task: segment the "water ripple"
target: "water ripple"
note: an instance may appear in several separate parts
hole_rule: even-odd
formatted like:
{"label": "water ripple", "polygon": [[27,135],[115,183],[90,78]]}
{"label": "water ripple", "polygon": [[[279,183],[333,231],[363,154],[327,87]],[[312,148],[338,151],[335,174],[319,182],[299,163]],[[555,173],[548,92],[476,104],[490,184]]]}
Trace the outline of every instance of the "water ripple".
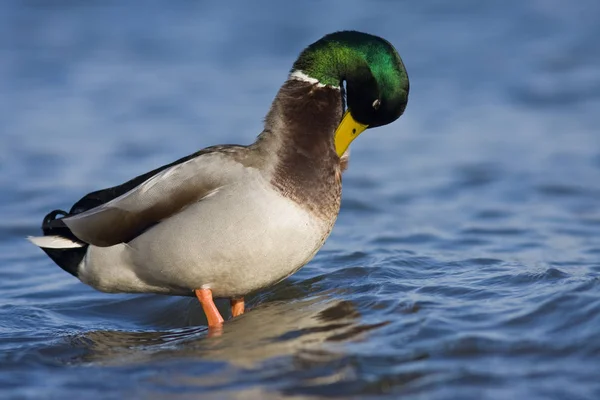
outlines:
{"label": "water ripple", "polygon": [[[560,7],[552,2],[403,2],[356,0],[320,3],[318,10],[277,2],[229,7],[207,2],[148,2],[142,11],[135,3],[1,2],[0,75],[0,170],[0,398],[259,398],[596,399],[600,397],[597,372],[600,353],[600,192],[598,143],[600,76],[598,70],[599,2],[586,0]],[[342,208],[333,233],[312,262],[290,278],[246,298],[248,313],[228,321],[218,334],[206,328],[206,320],[196,299],[145,295],[112,295],[95,292],[64,272],[23,238],[39,234],[41,217],[50,209],[65,208],[89,191],[119,183],[206,146],[223,142],[249,143],[261,129],[261,121],[300,48],[324,33],[350,27],[380,34],[398,46],[411,76],[411,99],[405,115],[392,125],[366,131],[353,143],[349,169],[345,172]],[[224,317],[231,315],[227,300],[216,302]]]}

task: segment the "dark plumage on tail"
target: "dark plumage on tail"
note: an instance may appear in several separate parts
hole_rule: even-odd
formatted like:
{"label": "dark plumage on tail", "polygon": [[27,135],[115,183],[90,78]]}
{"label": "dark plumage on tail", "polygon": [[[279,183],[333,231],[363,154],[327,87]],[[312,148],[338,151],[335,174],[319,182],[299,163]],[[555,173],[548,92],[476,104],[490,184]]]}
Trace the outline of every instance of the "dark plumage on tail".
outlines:
{"label": "dark plumage on tail", "polygon": [[[86,253],[89,244],[82,242],[77,238],[73,234],[60,218],[56,218],[60,216],[63,217],[69,214],[61,210],[55,210],[46,215],[42,223],[42,229],[44,233],[44,238],[30,238],[31,241],[36,244],[59,266],[64,270],[76,277],[78,276],[78,269],[79,265]],[[44,239],[48,238],[47,243],[55,237],[58,244],[52,247],[44,247],[49,244],[44,244]],[[68,247],[59,247],[62,239]]]}
{"label": "dark plumage on tail", "polygon": [[30,241],[39,247],[59,266],[64,270],[77,277],[79,265],[86,253],[89,245],[76,237],[65,224],[62,219],[67,216],[72,216],[86,211],[106,203],[126,193],[167,168],[180,164],[213,150],[213,148],[207,148],[191,155],[180,159],[170,164],[161,167],[132,179],[124,184],[93,192],[86,195],[73,205],[68,213],[61,210],[55,210],[46,215],[42,223],[43,237],[29,237]]}

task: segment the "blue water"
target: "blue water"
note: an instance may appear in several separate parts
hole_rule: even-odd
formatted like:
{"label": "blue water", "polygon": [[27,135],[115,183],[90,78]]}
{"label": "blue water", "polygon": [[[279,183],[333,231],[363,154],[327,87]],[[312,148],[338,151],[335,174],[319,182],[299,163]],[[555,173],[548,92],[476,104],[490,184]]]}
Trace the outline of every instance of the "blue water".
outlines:
{"label": "blue water", "polygon": [[[557,399],[600,399],[600,67],[600,4],[596,1],[370,1],[218,3],[214,2],[6,1],[0,5],[0,398],[274,398]],[[38,234],[42,217],[51,209],[66,208],[87,192],[118,183],[214,143],[250,143],[258,133],[272,99],[300,50],[326,33],[341,29],[356,29],[381,35],[397,46],[411,77],[411,95],[405,115],[392,125],[366,132],[353,144],[350,169],[344,175],[343,207],[332,235],[315,259],[290,279],[248,298],[250,311],[225,325],[223,336],[209,336],[200,307],[193,299],[142,295],[111,295],[95,292],[58,268],[23,237]]]}

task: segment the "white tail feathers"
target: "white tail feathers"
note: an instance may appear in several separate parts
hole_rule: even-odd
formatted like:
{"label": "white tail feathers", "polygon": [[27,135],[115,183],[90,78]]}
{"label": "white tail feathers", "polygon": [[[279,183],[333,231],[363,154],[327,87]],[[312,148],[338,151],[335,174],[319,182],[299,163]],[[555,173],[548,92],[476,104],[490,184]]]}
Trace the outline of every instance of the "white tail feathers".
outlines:
{"label": "white tail feathers", "polygon": [[59,236],[50,236],[36,237],[28,236],[27,239],[35,245],[42,248],[64,249],[71,248],[77,248],[85,246],[83,243],[73,241],[73,240]]}

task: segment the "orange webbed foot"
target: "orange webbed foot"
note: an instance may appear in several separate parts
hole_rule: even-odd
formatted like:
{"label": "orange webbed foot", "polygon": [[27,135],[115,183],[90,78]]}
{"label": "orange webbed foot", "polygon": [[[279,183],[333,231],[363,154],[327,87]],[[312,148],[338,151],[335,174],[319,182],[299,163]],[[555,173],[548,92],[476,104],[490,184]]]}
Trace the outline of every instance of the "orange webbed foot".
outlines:
{"label": "orange webbed foot", "polygon": [[245,305],[243,296],[239,298],[232,298],[230,301],[231,307],[232,317],[236,317],[243,314],[245,310]]}
{"label": "orange webbed foot", "polygon": [[211,289],[196,289],[195,292],[196,295],[201,304],[208,321],[209,328],[217,328],[222,326],[224,321],[215,304],[213,300],[212,293]]}

